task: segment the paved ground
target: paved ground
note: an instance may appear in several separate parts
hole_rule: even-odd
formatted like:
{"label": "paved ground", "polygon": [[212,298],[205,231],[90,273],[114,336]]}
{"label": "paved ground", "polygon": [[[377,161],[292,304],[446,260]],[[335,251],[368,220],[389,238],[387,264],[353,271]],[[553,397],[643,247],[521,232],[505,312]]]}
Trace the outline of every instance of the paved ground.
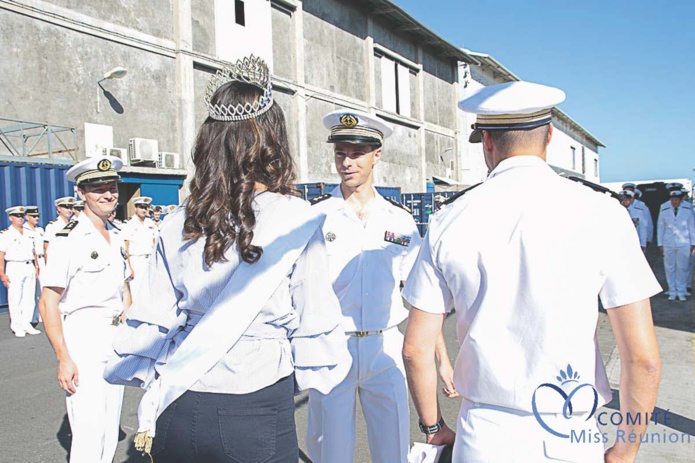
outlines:
{"label": "paved ground", "polygon": [[[66,461],[70,438],[63,396],[55,378],[55,358],[44,335],[34,336],[18,339],[11,334],[7,314],[0,314],[0,354],[2,369],[0,384],[0,461],[29,463],[40,462],[60,463]],[[659,411],[671,410],[670,421],[650,426],[649,432],[670,438],[674,435],[691,443],[651,443],[643,444],[638,463],[695,463],[695,337],[695,307],[692,302],[669,302],[661,294],[652,300],[653,309],[662,356],[663,374],[657,406]],[[141,463],[147,461],[135,452],[131,444],[136,425],[136,408],[141,392],[130,388],[126,392],[121,427],[123,431],[115,462]],[[607,317],[602,312],[598,332],[599,344],[607,366],[613,388],[617,391],[619,372],[619,359]],[[370,462],[364,423],[360,416],[357,431],[356,462]],[[297,396],[297,423],[301,449],[306,428],[306,396]],[[442,399],[444,416],[448,423],[454,423],[459,404],[457,399]],[[453,318],[445,324],[445,335],[452,357],[456,354]],[[664,284],[662,260],[650,248],[649,257],[660,280]],[[416,426],[416,414],[411,410],[411,441],[422,440],[422,436]],[[613,401],[606,410],[611,413],[618,405]],[[614,430],[606,428],[608,435],[615,438]],[[308,458],[302,454],[299,461],[309,462]]]}

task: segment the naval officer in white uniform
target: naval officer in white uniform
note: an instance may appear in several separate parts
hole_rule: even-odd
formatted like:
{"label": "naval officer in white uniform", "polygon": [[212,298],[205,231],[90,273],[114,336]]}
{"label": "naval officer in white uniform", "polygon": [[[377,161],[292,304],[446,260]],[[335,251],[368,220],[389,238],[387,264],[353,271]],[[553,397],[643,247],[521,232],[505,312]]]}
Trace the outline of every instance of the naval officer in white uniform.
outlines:
{"label": "naval officer in white uniform", "polygon": [[628,182],[622,185],[622,189],[634,193],[633,200],[630,206],[630,209],[638,209],[643,214],[647,221],[645,228],[647,232],[647,237],[646,235],[647,242],[653,242],[654,225],[651,213],[648,207],[640,198],[642,193],[636,186],[634,183]]}
{"label": "naval officer in white uniform", "polygon": [[659,251],[664,257],[664,265],[669,291],[669,300],[686,301],[687,287],[688,266],[691,253],[695,251],[695,216],[692,209],[683,208],[682,197],[682,191],[673,189],[670,193],[670,201],[661,207],[657,223],[657,242]]}
{"label": "naval officer in white uniform", "polygon": [[112,463],[118,441],[119,423],[124,386],[109,385],[103,378],[106,361],[113,352],[112,345],[117,326],[125,315],[124,310],[131,304],[126,282],[126,260],[124,244],[118,231],[106,219],[117,203],[120,177],[117,172],[122,166],[121,159],[113,157],[88,159],[73,166],[66,174],[67,180],[77,183],[79,196],[85,201],[85,209],[77,221],[72,221],[56,235],[42,281],[44,285],[40,306],[46,332],[58,359],[58,383],[66,393],[66,406],[72,433],[70,463]]}
{"label": "naval officer in white uniform", "polygon": [[10,219],[11,225],[0,233],[0,280],[7,289],[10,318],[10,326],[16,337],[23,337],[27,334],[35,335],[41,333],[30,325],[34,314],[37,265],[34,249],[33,235],[23,228],[26,209],[22,206],[14,206],[5,210]]}
{"label": "naval officer in white uniform", "polygon": [[133,299],[135,300],[143,282],[146,281],[146,274],[150,259],[154,251],[156,241],[158,234],[158,230],[155,223],[149,216],[150,206],[153,198],[142,196],[131,199],[135,207],[135,214],[125,225],[122,230],[122,234],[126,244],[126,251],[130,267],[132,271],[132,278],[130,286]]}
{"label": "naval officer in white uniform", "polygon": [[648,223],[645,211],[639,207],[632,207],[635,203],[635,193],[630,190],[622,190],[619,194],[621,198],[621,203],[626,207],[635,227],[643,252],[646,251],[648,232]]}
{"label": "naval officer in white uniform", "polygon": [[44,236],[44,251],[43,253],[45,262],[48,262],[48,249],[57,232],[61,231],[69,222],[73,213],[73,209],[75,198],[71,196],[58,198],[54,202],[57,213],[57,217],[49,222],[46,226]]}
{"label": "naval officer in white uniform", "polygon": [[[405,374],[400,354],[403,338],[396,326],[409,316],[400,294],[401,282],[407,278],[421,242],[415,222],[408,210],[399,203],[382,197],[373,186],[373,168],[381,158],[383,141],[393,132],[391,126],[379,118],[359,111],[337,110],[326,115],[323,120],[324,126],[331,131],[328,140],[333,146],[335,164],[342,181],[331,193],[313,200],[314,207],[327,215],[323,230],[329,261],[330,276],[334,290],[340,301],[344,328],[349,337],[348,345],[353,361],[347,378],[326,395],[313,390],[309,392],[309,410],[307,440],[309,455],[314,463],[354,462],[355,410],[358,395],[366,421],[370,451],[374,462],[392,463],[406,461],[409,443],[409,411]],[[445,351],[437,351],[444,367],[451,364]]]}
{"label": "naval officer in white uniform", "polygon": [[24,227],[25,232],[29,233],[34,242],[34,250],[36,255],[37,271],[35,298],[35,305],[31,322],[34,327],[40,322],[40,316],[38,308],[38,301],[41,293],[40,276],[45,267],[44,252],[44,237],[45,231],[39,224],[40,214],[38,206],[27,206]]}
{"label": "naval officer in white uniform", "polygon": [[[651,412],[655,403],[660,365],[648,298],[661,290],[645,259],[627,211],[615,199],[557,175],[545,162],[547,146],[553,135],[551,108],[565,99],[561,90],[526,82],[512,82],[483,88],[458,104],[462,110],[478,114],[470,142],[482,142],[486,163],[491,171],[484,183],[452,200],[435,215],[402,295],[412,306],[403,351],[413,400],[431,444],[454,444],[453,461],[457,463],[537,463],[545,461],[592,463],[604,462],[603,442],[571,442],[569,428],[597,432],[594,408],[611,400],[611,392],[595,339],[598,316],[597,297],[601,298],[616,337],[622,365],[620,392],[621,414]],[[441,327],[445,314],[455,308],[460,346],[454,373],[456,388],[463,399],[455,434],[441,420],[433,378],[434,337]],[[625,441],[616,443],[605,455],[605,462],[633,461],[640,444]],[[588,385],[570,399],[572,420],[563,418],[563,398],[582,384]],[[644,432],[647,425],[624,423],[618,428],[626,434]]]}

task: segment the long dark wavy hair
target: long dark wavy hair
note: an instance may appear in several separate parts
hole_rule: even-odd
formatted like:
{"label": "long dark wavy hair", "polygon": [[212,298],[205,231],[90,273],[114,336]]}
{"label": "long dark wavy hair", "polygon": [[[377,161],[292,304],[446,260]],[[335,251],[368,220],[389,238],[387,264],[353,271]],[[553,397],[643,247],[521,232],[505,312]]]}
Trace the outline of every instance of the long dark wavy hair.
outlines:
{"label": "long dark wavy hair", "polygon": [[[285,119],[282,109],[275,103],[267,112],[249,120],[229,122],[219,121],[208,117],[199,129],[193,153],[193,160],[196,170],[190,185],[190,195],[187,201],[184,228],[184,239],[194,241],[204,236],[205,240],[204,257],[207,266],[226,261],[225,253],[236,242],[241,259],[248,263],[256,263],[260,258],[264,249],[252,244],[256,219],[252,206],[256,183],[262,184],[267,191],[285,194],[293,194],[295,177],[294,165],[290,154]],[[262,91],[253,85],[234,81],[221,86],[212,97],[211,104],[226,104],[251,103],[262,95]]]}

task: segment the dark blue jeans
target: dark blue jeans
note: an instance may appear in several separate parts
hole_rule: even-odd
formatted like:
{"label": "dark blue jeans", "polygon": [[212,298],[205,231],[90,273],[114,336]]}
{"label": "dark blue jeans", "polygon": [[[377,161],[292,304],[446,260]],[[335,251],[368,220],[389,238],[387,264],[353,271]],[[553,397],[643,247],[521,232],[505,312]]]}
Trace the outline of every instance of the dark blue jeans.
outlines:
{"label": "dark blue jeans", "polygon": [[298,459],[298,447],[294,417],[294,376],[291,375],[266,388],[247,394],[219,394],[187,391],[164,411],[157,420],[155,437],[152,449],[153,460],[157,463],[296,463]]}

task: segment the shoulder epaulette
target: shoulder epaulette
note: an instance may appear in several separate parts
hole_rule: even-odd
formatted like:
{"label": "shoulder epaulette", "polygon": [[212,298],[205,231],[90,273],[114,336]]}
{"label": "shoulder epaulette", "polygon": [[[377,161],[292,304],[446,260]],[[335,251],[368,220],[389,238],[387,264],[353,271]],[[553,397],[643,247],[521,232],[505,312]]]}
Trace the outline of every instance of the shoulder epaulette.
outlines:
{"label": "shoulder epaulette", "polygon": [[474,185],[466,189],[459,192],[452,196],[442,203],[442,206],[447,205],[452,203],[473,189],[477,187],[483,183],[484,182],[480,182],[480,183]]}
{"label": "shoulder epaulette", "polygon": [[670,204],[668,205],[662,205],[661,209],[659,210],[663,211],[666,210],[670,208]]}
{"label": "shoulder epaulette", "polygon": [[70,231],[71,231],[77,226],[79,222],[75,221],[70,221],[63,229],[56,233],[56,237],[57,236],[65,237],[69,235]]}
{"label": "shoulder epaulette", "polygon": [[54,219],[48,222],[47,225],[47,226],[52,224],[57,221],[57,217],[56,219]]}
{"label": "shoulder epaulette", "polygon": [[312,206],[317,204],[332,197],[331,194],[325,194],[320,196],[319,196],[310,200],[309,201],[309,202]]}
{"label": "shoulder epaulette", "polygon": [[113,222],[109,221],[109,224],[114,228],[119,231],[122,229]]}
{"label": "shoulder epaulette", "polygon": [[0,234],[4,233],[9,230],[9,226],[8,228],[1,230],[0,229]]}
{"label": "shoulder epaulette", "polygon": [[607,193],[617,200],[621,201],[620,195],[606,187],[599,185],[578,177],[574,176],[569,176],[568,179],[577,182],[594,190],[601,193]]}
{"label": "shoulder epaulette", "polygon": [[385,200],[391,204],[404,210],[410,214],[412,214],[412,213],[411,209],[404,205],[390,198],[386,197],[384,197]]}

